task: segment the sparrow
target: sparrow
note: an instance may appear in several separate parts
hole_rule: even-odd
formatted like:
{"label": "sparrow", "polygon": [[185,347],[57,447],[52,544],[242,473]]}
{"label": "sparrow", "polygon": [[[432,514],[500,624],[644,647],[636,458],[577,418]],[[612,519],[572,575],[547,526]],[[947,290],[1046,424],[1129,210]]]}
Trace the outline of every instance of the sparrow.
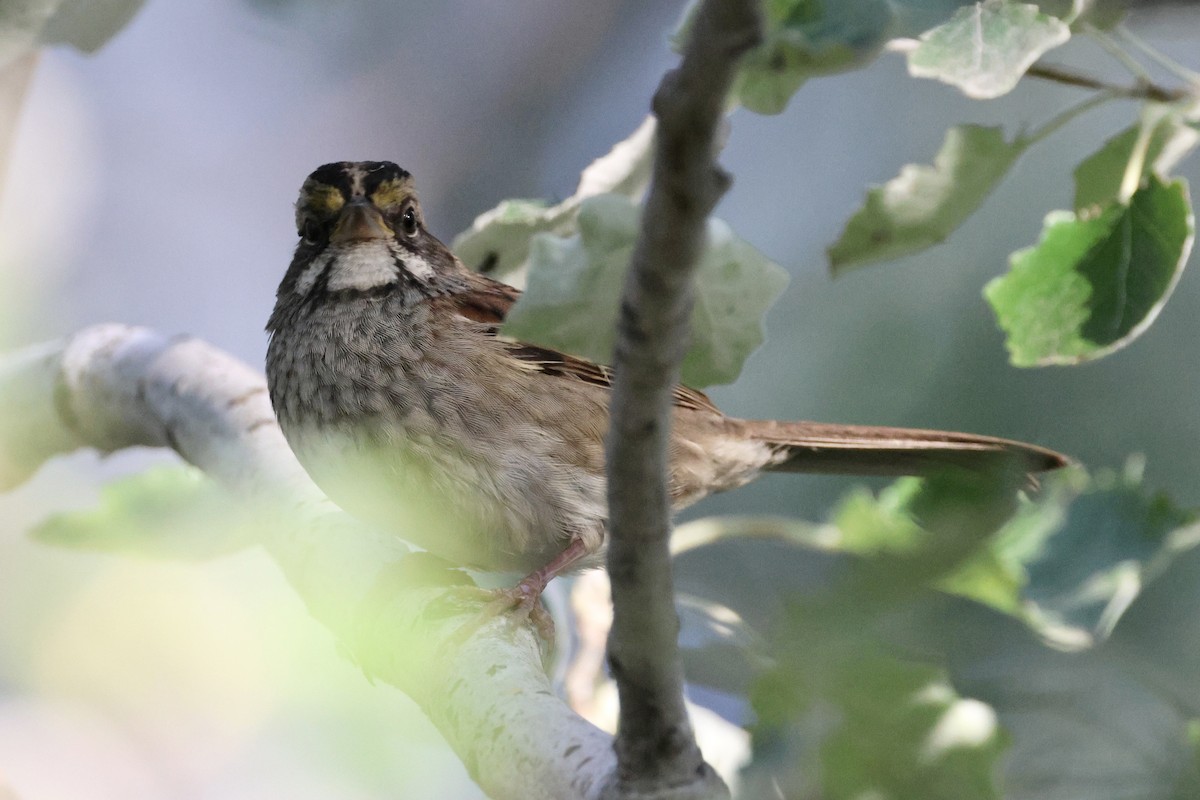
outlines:
{"label": "sparrow", "polygon": [[[269,318],[266,366],[271,401],[288,443],[316,483],[343,509],[453,563],[475,570],[526,574],[512,591],[521,602],[535,600],[555,575],[603,564],[607,520],[604,453],[612,379],[611,369],[569,354],[504,336],[502,324],[521,292],[469,269],[427,229],[411,174],[391,162],[338,162],[319,167],[304,181],[295,210],[299,240]],[[888,427],[740,419],[724,415],[701,391],[678,385],[673,391],[669,491],[675,510],[713,493],[739,487],[766,471],[918,476],[949,467],[980,469],[1015,458],[1029,474],[1066,465],[1066,457],[1038,446],[981,435]]]}

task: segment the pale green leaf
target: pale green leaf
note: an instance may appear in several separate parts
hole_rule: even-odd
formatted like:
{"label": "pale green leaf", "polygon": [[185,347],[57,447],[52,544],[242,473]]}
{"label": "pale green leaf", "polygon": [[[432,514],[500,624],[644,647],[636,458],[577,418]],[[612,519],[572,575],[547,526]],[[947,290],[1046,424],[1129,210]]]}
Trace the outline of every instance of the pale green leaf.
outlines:
{"label": "pale green leaf", "polygon": [[1151,324],[1172,292],[1190,253],[1194,224],[1185,182],[1164,184],[1152,175],[1127,205],[1113,202],[1098,214],[1082,217],[1069,212],[1051,212],[1038,245],[1012,254],[1010,273],[989,283],[984,292],[1006,334],[1012,364],[1019,366],[1074,363],[1098,358],[1127,345]]}
{"label": "pale green leaf", "polygon": [[1025,140],[1006,142],[1000,128],[965,125],[949,129],[932,166],[910,164],[903,167],[896,178],[868,192],[865,204],[848,222],[839,240],[827,250],[831,268],[836,275],[853,267],[915,253],[941,242],[973,213],[996,186],[1026,146]]}
{"label": "pale green leaf", "polygon": [[[808,78],[861,67],[873,60],[890,38],[913,36],[943,21],[967,0],[840,0],[836,2],[814,2],[810,0],[765,0],[764,5],[764,41],[742,59],[731,95],[732,100],[757,113],[776,114],[783,110],[794,93]],[[697,3],[693,3],[673,37],[676,49],[680,49],[688,34]]]}
{"label": "pale green leaf", "polygon": [[764,42],[743,58],[733,90],[733,97],[746,108],[757,113],[774,114],[781,112],[797,89],[810,77],[849,69],[873,59],[888,39],[893,12],[885,0],[849,0],[833,3],[793,2],[767,2],[767,24]]}
{"label": "pale green leaf", "polygon": [[145,0],[6,0],[0,3],[0,68],[42,45],[66,43],[86,52],[94,52],[125,26],[140,8]]}
{"label": "pale green leaf", "polygon": [[[839,524],[863,527],[852,540],[886,545],[861,557],[812,545],[836,540],[812,526],[768,520],[701,521],[683,529],[690,541],[675,561],[675,573],[692,609],[709,604],[708,614],[684,613],[685,625],[709,624],[706,636],[684,630],[684,656],[689,678],[737,694],[752,686],[754,753],[741,785],[746,796],[943,798],[1003,797],[1007,800],[1181,800],[1198,795],[1200,779],[1186,722],[1200,712],[1200,530],[1163,498],[1146,496],[1135,475],[1089,482],[1080,470],[1056,478],[996,535],[1029,568],[1029,589],[1044,602],[1088,597],[1097,574],[1134,564],[1143,590],[1123,614],[1113,615],[1111,637],[1091,646],[1085,639],[1066,651],[1019,617],[919,587],[937,568],[885,571],[869,564],[900,566],[884,535],[872,536],[867,527],[889,528],[896,513],[920,520],[934,542],[975,541],[993,525],[1000,495],[945,481],[926,491],[907,481],[881,497],[876,513],[864,513],[861,494],[839,517]],[[880,604],[861,576],[918,584]],[[941,561],[945,550],[935,545],[926,554]],[[912,539],[904,535],[899,550],[911,553]]]}
{"label": "pale green leaf", "polygon": [[31,532],[32,538],[56,546],[119,553],[131,553],[172,557],[206,558],[224,554],[254,544],[258,526],[247,509],[232,501],[227,493],[197,470],[190,467],[156,467],[103,486],[98,506],[90,510],[58,514],[48,519]]}
{"label": "pale green leaf", "polygon": [[978,99],[995,98],[1011,91],[1028,68],[1045,52],[1066,42],[1070,37],[1070,28],[1057,18],[1041,13],[1036,5],[1010,2],[1006,0],[985,0],[968,7],[963,7],[947,22],[923,34],[919,45],[908,54],[908,70],[913,77],[933,78],[958,87],[967,96]]}
{"label": "pale green leaf", "polygon": [[[532,246],[526,292],[509,314],[504,329],[506,335],[604,363],[611,363],[621,289],[638,232],[640,209],[625,197],[609,194],[588,199],[582,204],[578,218],[579,234],[565,238],[542,233]],[[707,244],[696,273],[695,308],[692,318],[691,346],[683,361],[683,381],[696,387],[733,381],[739,373],[744,360],[763,340],[762,316],[787,284],[786,272],[736,236],[721,221],[710,220]]]}
{"label": "pale green leaf", "polygon": [[143,5],[144,0],[61,0],[42,32],[42,41],[49,44],[65,43],[89,53],[97,50],[123,28]]}
{"label": "pale green leaf", "polygon": [[1023,594],[1048,620],[1103,636],[1115,624],[1147,578],[1145,566],[1155,561],[1171,534],[1194,520],[1194,515],[1179,509],[1161,494],[1149,494],[1141,485],[1140,476],[1118,476],[1107,472],[1097,477],[1090,488],[1065,505],[1059,526],[1023,564],[1028,579]]}
{"label": "pale green leaf", "polygon": [[1188,125],[1177,110],[1161,106],[1152,106],[1143,112],[1141,120],[1108,140],[1099,150],[1081,162],[1074,171],[1075,189],[1074,207],[1077,211],[1102,206],[1120,197],[1123,183],[1127,183],[1127,172],[1133,171],[1130,189],[1135,191],[1144,177],[1153,174],[1165,179],[1172,168],[1192,150],[1200,139],[1200,132]]}
{"label": "pale green leaf", "polygon": [[584,170],[574,195],[553,206],[539,200],[507,200],[478,216],[469,228],[454,237],[452,248],[461,261],[470,268],[496,276],[511,274],[524,266],[529,256],[533,238],[543,232],[567,237],[577,232],[576,219],[583,200],[603,194],[614,193],[636,200],[641,196],[649,182],[655,129],[654,117],[648,117],[628,138],[616,144],[611,151]]}

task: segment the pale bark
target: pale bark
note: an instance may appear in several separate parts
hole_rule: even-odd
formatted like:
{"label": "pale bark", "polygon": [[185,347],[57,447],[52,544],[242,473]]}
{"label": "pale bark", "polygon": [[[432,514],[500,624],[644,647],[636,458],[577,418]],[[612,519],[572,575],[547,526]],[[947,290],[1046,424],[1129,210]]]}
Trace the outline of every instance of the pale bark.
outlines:
{"label": "pale bark", "polygon": [[410,554],[397,539],[367,530],[328,502],[293,457],[275,421],[261,374],[204,342],[186,338],[167,339],[148,330],[117,325],[88,328],[66,340],[0,358],[0,488],[16,486],[53,455],[88,447],[107,452],[133,446],[168,446],[262,512],[265,545],[316,618],[329,627],[368,675],[402,689],[421,705],[484,791],[494,798],[596,798],[616,767],[610,737],[574,713],[554,694],[542,664],[538,639],[530,627],[496,619],[462,642],[453,634],[478,611],[484,599],[451,585],[463,576],[428,557]]}

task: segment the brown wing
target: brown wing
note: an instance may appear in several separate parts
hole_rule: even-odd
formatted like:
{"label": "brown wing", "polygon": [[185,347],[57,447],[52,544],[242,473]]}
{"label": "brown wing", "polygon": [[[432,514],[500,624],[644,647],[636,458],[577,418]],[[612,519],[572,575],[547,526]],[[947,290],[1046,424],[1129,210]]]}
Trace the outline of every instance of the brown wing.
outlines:
{"label": "brown wing", "polygon": [[[501,341],[515,358],[534,366],[547,375],[570,378],[611,389],[613,376],[611,368],[553,349],[512,340],[500,335],[500,327],[512,306],[521,296],[520,290],[475,273],[470,273],[471,285],[469,289],[439,298],[434,302],[448,302],[461,316],[483,325],[486,332]],[[678,384],[673,391],[673,402],[676,407],[721,413],[707,396],[701,392]]]}

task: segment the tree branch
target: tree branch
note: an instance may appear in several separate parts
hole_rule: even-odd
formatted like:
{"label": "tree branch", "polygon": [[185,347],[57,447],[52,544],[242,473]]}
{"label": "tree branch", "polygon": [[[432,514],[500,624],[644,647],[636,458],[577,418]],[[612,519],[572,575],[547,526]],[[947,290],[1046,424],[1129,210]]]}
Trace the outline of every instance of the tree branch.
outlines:
{"label": "tree branch", "polygon": [[263,512],[266,547],[314,615],[330,628],[369,675],[398,687],[417,701],[491,798],[597,798],[616,766],[610,737],[569,710],[552,692],[533,631],[498,618],[461,643],[452,635],[483,606],[483,600],[456,587],[466,576],[420,554],[412,554],[395,538],[368,531],[328,502],[296,461],[276,424],[261,374],[198,339],[166,339],[144,329],[111,325],[89,328],[60,343],[30,349],[0,360],[0,489],[15,486],[55,454],[90,446],[106,452],[137,445],[169,447]]}
{"label": "tree branch", "polygon": [[605,796],[671,798],[727,796],[727,790],[701,756],[684,707],[682,670],[676,642],[679,624],[674,605],[668,547],[670,504],[666,480],[672,386],[677,382],[687,340],[692,301],[692,275],[704,243],[707,217],[731,181],[714,162],[726,100],[740,57],[762,39],[757,3],[750,0],[706,0],[696,11],[680,68],[665,75],[653,101],[659,125],[652,182],[623,295],[615,357],[616,373],[607,446],[609,521],[608,567],[613,588],[614,624],[609,639],[609,662],[620,693],[620,717],[616,745],[618,777]]}
{"label": "tree branch", "polygon": [[1036,62],[1025,73],[1032,77],[1081,88],[1101,90],[1115,97],[1139,100],[1147,100],[1164,103],[1174,103],[1187,98],[1189,94],[1188,90],[1163,87],[1155,83],[1140,81],[1132,85],[1119,85],[1110,83],[1099,78],[1058,65],[1041,62]]}

